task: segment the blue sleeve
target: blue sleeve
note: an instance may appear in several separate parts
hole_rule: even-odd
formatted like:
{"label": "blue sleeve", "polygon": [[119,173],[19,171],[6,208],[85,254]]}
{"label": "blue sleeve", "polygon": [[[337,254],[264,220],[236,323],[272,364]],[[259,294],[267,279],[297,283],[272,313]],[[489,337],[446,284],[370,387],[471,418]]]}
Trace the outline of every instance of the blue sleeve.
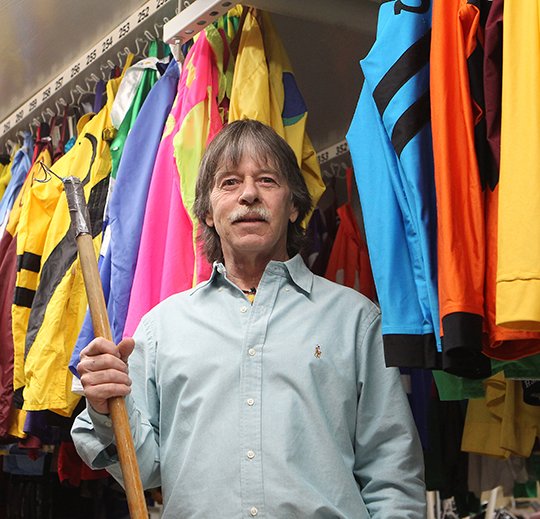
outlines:
{"label": "blue sleeve", "polygon": [[408,248],[405,226],[390,179],[389,162],[382,137],[379,119],[374,102],[367,88],[362,88],[357,108],[347,135],[347,139],[351,152],[360,199],[371,264],[383,317],[382,334],[420,334],[433,332],[432,326],[424,319],[418,300],[418,296],[413,274],[413,267]]}

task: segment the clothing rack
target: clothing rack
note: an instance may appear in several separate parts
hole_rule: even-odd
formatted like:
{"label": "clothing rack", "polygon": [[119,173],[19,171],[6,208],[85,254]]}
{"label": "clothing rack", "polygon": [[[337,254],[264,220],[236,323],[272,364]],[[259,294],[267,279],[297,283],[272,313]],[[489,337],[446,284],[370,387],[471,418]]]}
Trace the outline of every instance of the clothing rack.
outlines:
{"label": "clothing rack", "polygon": [[122,66],[129,52],[141,56],[151,39],[161,38],[163,24],[177,13],[176,3],[171,0],[148,0],[129,17],[49,82],[0,123],[0,149],[4,149],[9,140],[16,140],[19,132],[24,129],[32,130],[42,122],[47,122],[53,115],[59,115],[65,106],[76,103],[76,99],[90,92],[92,84],[101,79],[108,79],[111,70],[116,66]]}
{"label": "clothing rack", "polygon": [[[322,22],[338,26],[355,28],[364,13],[362,5],[363,1],[355,0],[333,0],[329,2],[325,0],[298,0],[294,1],[286,0],[250,0],[243,2],[236,0],[196,0],[183,9],[164,26],[163,39],[170,44],[181,44],[190,39],[208,25],[239,3],[252,6],[267,11],[300,19]],[[382,0],[368,0],[380,4]]]}

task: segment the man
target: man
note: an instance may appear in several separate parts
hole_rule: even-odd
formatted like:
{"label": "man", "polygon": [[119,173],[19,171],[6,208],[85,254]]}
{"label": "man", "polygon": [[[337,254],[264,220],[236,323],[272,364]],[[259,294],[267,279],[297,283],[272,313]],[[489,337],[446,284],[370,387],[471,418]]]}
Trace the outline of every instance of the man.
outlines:
{"label": "man", "polygon": [[210,280],[160,303],[143,318],[133,340],[125,339],[118,346],[98,338],[82,351],[78,369],[88,402],[87,410],[77,418],[72,431],[79,453],[93,468],[106,468],[121,481],[108,414],[107,398],[125,394],[143,485],[147,488],[162,486],[165,518],[261,517],[272,518],[424,518],[425,510],[422,452],[397,370],[384,367],[379,310],[358,293],[311,274],[298,254],[303,237],[301,222],[310,208],[310,198],[292,150],[273,130],[256,121],[244,120],[229,124],[210,144],[202,162],[197,185],[196,213],[203,227],[206,255],[215,263]]}

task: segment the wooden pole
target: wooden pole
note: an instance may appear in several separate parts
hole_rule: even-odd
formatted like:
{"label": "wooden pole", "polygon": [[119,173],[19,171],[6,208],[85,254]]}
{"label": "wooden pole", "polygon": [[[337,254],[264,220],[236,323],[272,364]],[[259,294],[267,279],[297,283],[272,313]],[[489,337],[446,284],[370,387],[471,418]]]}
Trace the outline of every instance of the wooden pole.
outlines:
{"label": "wooden pole", "polygon": [[[69,177],[63,180],[72,222],[75,231],[81,266],[95,335],[112,341],[112,336],[109,322],[90,229],[88,213],[82,185],[79,178]],[[123,397],[113,397],[108,402],[124,484],[131,519],[148,519],[148,514],[138,466],[126,408]]]}

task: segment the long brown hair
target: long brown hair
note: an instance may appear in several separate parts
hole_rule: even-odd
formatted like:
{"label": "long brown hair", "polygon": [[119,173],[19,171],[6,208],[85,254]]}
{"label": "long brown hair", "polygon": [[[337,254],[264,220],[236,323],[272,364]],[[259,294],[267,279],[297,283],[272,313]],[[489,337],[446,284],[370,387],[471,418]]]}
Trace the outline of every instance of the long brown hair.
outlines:
{"label": "long brown hair", "polygon": [[202,159],[196,185],[195,213],[201,225],[200,237],[203,241],[204,251],[209,261],[223,261],[223,256],[220,239],[214,227],[206,225],[206,217],[211,212],[210,194],[214,186],[216,170],[221,167],[236,168],[246,154],[258,161],[266,165],[271,165],[283,175],[291,192],[293,205],[298,210],[298,217],[294,223],[289,222],[287,237],[287,250],[290,257],[300,252],[305,242],[305,233],[301,223],[312,207],[311,198],[294,153],[289,144],[270,127],[256,120],[246,119],[230,123],[220,131],[209,145]]}

